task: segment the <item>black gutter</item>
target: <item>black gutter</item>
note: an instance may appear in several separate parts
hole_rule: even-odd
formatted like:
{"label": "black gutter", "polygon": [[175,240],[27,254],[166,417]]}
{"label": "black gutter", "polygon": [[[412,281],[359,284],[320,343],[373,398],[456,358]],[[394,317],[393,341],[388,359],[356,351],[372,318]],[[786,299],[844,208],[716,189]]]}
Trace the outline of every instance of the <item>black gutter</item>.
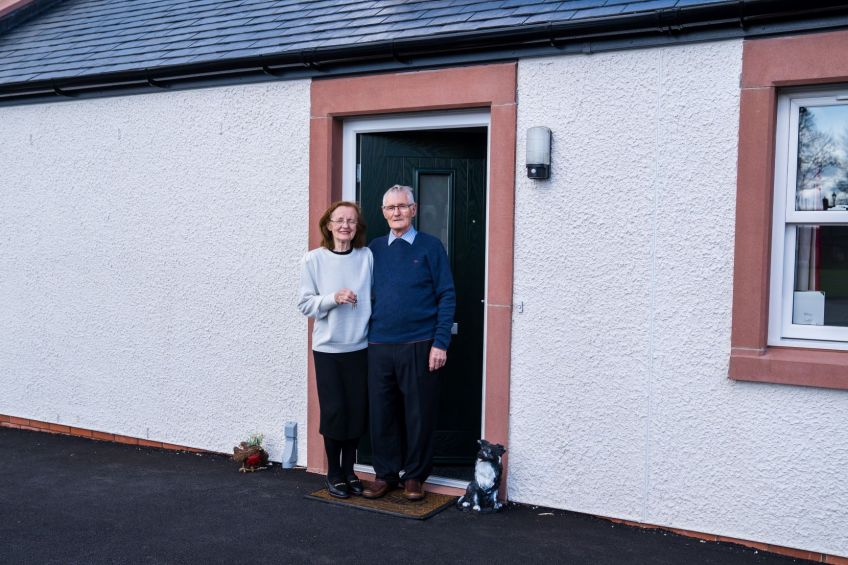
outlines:
{"label": "black gutter", "polygon": [[344,47],[323,48],[264,56],[100,74],[80,77],[13,83],[0,86],[0,104],[36,102],[90,95],[104,95],[117,90],[137,92],[201,86],[207,84],[330,76],[503,60],[562,53],[585,53],[609,50],[734,38],[744,38],[848,27],[848,1],[818,0],[734,0],[714,4],[662,9],[616,16],[524,26],[514,26],[474,32],[462,32]]}

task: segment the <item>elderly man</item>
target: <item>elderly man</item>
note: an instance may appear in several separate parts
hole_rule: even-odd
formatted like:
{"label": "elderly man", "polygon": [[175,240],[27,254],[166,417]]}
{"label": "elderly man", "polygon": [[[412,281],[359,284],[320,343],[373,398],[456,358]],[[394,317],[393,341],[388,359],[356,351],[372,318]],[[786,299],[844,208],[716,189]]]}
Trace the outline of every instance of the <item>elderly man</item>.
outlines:
{"label": "elderly man", "polygon": [[[411,223],[417,212],[412,189],[406,186],[395,185],[384,194],[382,209],[391,233],[373,240],[369,246],[373,254],[373,298],[368,351],[369,370],[368,375],[373,465],[377,479],[362,494],[368,498],[379,498],[397,486],[400,480],[399,473],[403,470],[404,496],[411,501],[424,498],[423,483],[431,472],[434,446],[433,441],[439,385],[439,371],[446,363],[455,307],[455,292],[449,262],[443,246],[438,238],[415,230]],[[401,434],[405,430],[405,456]]]}

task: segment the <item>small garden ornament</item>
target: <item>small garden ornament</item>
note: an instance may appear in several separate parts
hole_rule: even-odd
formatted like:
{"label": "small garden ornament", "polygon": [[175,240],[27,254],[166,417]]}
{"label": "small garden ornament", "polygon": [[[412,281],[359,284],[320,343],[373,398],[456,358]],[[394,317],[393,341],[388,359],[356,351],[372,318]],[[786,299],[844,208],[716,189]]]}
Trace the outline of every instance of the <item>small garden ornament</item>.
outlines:
{"label": "small garden ornament", "polygon": [[501,480],[502,470],[501,456],[506,452],[504,446],[499,444],[492,444],[482,439],[477,441],[480,446],[475,466],[474,480],[467,485],[466,493],[458,499],[456,505],[460,510],[484,513],[492,513],[497,512],[504,506],[498,499],[498,492]]}
{"label": "small garden ornament", "polygon": [[247,441],[240,442],[239,446],[233,448],[234,453],[233,459],[242,464],[239,472],[253,472],[259,470],[266,469],[268,464],[269,458],[267,451],[261,446],[264,438],[262,434],[255,433],[250,435]]}

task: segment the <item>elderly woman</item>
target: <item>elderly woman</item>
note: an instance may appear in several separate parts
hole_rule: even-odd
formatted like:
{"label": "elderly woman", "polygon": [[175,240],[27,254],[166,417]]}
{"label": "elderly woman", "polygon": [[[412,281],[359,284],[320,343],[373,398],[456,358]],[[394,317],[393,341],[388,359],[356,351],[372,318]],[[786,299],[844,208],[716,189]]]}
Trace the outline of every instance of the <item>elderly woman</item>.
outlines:
{"label": "elderly woman", "polygon": [[320,432],[323,436],[328,463],[327,486],[330,495],[340,498],[362,493],[363,487],[353,470],[357,444],[367,428],[367,336],[371,307],[371,283],[373,260],[371,252],[365,245],[366,228],[358,204],[341,201],[331,205],[318,221],[322,237],[321,246],[307,253],[303,259],[298,308],[303,314],[315,319],[312,340],[312,345],[320,410]]}

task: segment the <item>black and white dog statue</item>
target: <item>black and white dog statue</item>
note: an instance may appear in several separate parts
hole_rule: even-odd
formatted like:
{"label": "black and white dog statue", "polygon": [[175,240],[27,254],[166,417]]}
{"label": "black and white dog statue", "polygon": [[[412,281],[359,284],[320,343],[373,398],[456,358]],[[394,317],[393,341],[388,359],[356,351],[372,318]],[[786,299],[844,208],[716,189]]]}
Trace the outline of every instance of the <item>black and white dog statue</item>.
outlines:
{"label": "black and white dog statue", "polygon": [[482,513],[491,513],[499,511],[503,505],[498,499],[498,494],[502,473],[502,464],[501,457],[506,451],[503,445],[493,444],[481,439],[478,443],[480,447],[476,461],[474,479],[467,487],[465,495],[459,498],[456,504],[458,509],[476,511]]}

